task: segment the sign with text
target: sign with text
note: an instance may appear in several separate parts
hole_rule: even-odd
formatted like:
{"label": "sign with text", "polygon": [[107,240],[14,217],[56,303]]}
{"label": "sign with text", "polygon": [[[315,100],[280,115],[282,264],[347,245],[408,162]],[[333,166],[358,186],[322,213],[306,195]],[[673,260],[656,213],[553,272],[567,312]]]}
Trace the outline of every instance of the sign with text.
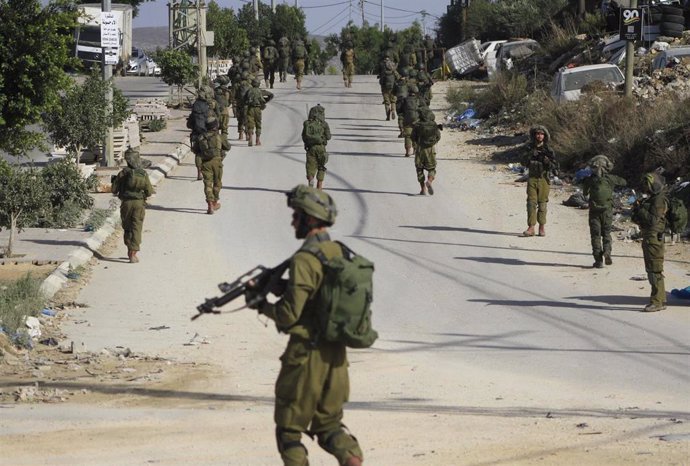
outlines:
{"label": "sign with text", "polygon": [[620,28],[619,33],[621,39],[632,41],[641,40],[642,38],[642,20],[643,10],[634,8],[620,8]]}
{"label": "sign with text", "polygon": [[118,48],[120,44],[120,39],[118,19],[114,12],[101,12],[101,47],[108,48]]}
{"label": "sign with text", "polygon": [[116,49],[110,49],[106,48],[102,50],[104,51],[105,66],[106,65],[116,65],[118,64],[119,56],[119,49],[115,48]]}

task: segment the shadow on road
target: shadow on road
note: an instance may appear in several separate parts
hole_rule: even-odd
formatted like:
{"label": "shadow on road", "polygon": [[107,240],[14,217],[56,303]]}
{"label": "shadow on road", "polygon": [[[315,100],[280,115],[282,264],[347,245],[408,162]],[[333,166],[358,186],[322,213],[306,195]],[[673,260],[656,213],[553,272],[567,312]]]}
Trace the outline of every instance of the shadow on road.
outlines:
{"label": "shadow on road", "polygon": [[560,267],[571,267],[585,269],[589,269],[593,267],[582,265],[560,263],[538,262],[532,262],[509,258],[478,257],[454,257],[454,259],[463,260],[467,260],[484,263],[492,263],[505,265],[528,266],[537,266]]}
{"label": "shadow on road", "polygon": [[150,210],[165,211],[182,213],[197,214],[206,214],[206,209],[184,208],[176,208],[166,207],[158,205],[148,205],[146,210]]}
{"label": "shadow on road", "polygon": [[392,195],[413,196],[417,195],[414,193],[395,192],[381,191],[370,190],[353,188],[332,188],[326,187],[325,190],[330,191],[345,192],[363,194],[388,194]]}
{"label": "shadow on road", "polygon": [[616,311],[639,312],[639,307],[610,306],[594,305],[588,305],[562,301],[548,300],[503,300],[481,299],[468,299],[467,302],[485,303],[483,304],[494,306],[517,307],[524,307],[533,308],[537,307],[552,308],[556,308],[590,310]]}
{"label": "shadow on road", "polygon": [[404,225],[400,225],[400,228],[406,228],[423,230],[432,231],[452,231],[483,234],[493,235],[514,236],[519,236],[514,232],[502,232],[489,230],[485,230],[462,227],[436,226],[424,226]]}

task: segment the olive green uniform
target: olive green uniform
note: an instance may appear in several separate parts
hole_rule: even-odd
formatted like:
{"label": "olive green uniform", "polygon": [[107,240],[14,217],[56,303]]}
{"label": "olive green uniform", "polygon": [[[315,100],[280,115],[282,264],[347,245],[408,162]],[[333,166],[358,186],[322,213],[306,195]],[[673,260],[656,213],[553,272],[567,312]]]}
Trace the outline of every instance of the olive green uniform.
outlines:
{"label": "olive green uniform", "polygon": [[415,165],[418,182],[423,183],[425,180],[425,171],[428,171],[428,177],[432,180],[436,178],[436,160],[435,145],[428,145],[423,136],[423,130],[422,125],[426,126],[427,131],[432,130],[440,140],[440,130],[433,121],[428,122],[420,122],[414,125],[411,135],[411,138],[416,148],[415,157]]}
{"label": "olive green uniform", "polygon": [[593,175],[584,179],[583,184],[583,194],[589,197],[589,224],[593,257],[594,256],[596,262],[601,262],[603,256],[610,258],[612,250],[612,241],[611,234],[613,214],[613,192],[616,187],[621,187],[627,184],[624,179],[614,175],[604,174],[601,176]]}
{"label": "olive green uniform", "polygon": [[[311,181],[316,176],[317,181],[323,182],[327,170],[325,165],[328,161],[328,154],[326,150],[327,143],[332,137],[328,123],[313,111],[315,107],[310,111],[309,120],[304,122],[302,134],[302,138],[305,143],[306,155],[306,178]],[[308,124],[320,124],[323,128],[323,139],[320,144],[307,144],[306,132]],[[319,123],[314,123],[316,121]]]}
{"label": "olive green uniform", "polygon": [[262,132],[262,111],[265,107],[265,102],[261,90],[257,87],[251,87],[245,95],[245,103],[247,119],[246,122],[246,128],[248,133],[255,133],[258,138]]}
{"label": "olive green uniform", "polygon": [[665,248],[664,243],[664,233],[666,221],[667,201],[665,192],[662,187],[634,208],[632,220],[640,226],[642,241],[642,247],[645,267],[651,287],[650,304],[654,305],[665,306],[666,298],[663,270]]}
{"label": "olive green uniform", "polygon": [[119,197],[121,201],[120,212],[122,225],[124,232],[124,243],[130,251],[139,251],[142,240],[143,224],[145,216],[145,203],[146,199],[153,194],[153,188],[150,182],[148,175],[144,169],[138,168],[124,167],[114,179],[112,192]]}
{"label": "olive green uniform", "polygon": [[290,335],[287,346],[281,358],[281,369],[275,385],[275,411],[274,415],[278,448],[285,466],[304,466],[308,464],[306,448],[300,442],[302,432],[317,436],[319,445],[337,458],[340,465],[353,456],[364,458],[357,440],[347,431],[342,423],[344,405],[349,399],[349,380],[346,348],[344,344],[318,341],[316,334],[316,320],[317,312],[313,299],[323,280],[323,266],[314,254],[305,250],[316,244],[322,253],[329,259],[342,255],[342,248],[336,243],[331,241],[327,233],[318,233],[307,236],[302,247],[291,259],[287,287],[280,300],[275,305],[264,301],[259,311],[275,321],[277,329]]}
{"label": "olive green uniform", "polygon": [[205,198],[207,203],[214,203],[219,201],[219,195],[222,187],[223,165],[222,161],[223,157],[222,139],[220,134],[215,131],[208,131],[203,137],[202,149],[200,157],[202,158],[201,169],[204,185]]}
{"label": "olive green uniform", "polygon": [[419,115],[420,101],[418,95],[411,93],[405,99],[402,107],[403,113],[403,129],[404,145],[406,152],[406,156],[411,155],[411,151],[416,151],[415,144],[412,138],[412,131],[414,126],[419,120]]}
{"label": "olive green uniform", "polygon": [[352,79],[355,71],[355,66],[354,62],[355,58],[355,54],[354,49],[348,48],[343,51],[340,58],[343,68],[343,80],[346,87],[351,87],[352,83]]}
{"label": "olive green uniform", "polygon": [[545,132],[545,137],[544,141],[541,145],[537,145],[532,134],[533,142],[527,146],[522,163],[529,170],[527,186],[527,211],[528,217],[527,222],[529,227],[533,227],[536,223],[546,225],[547,207],[550,189],[550,175],[558,169],[558,165],[556,160],[554,151],[548,146],[548,132]]}

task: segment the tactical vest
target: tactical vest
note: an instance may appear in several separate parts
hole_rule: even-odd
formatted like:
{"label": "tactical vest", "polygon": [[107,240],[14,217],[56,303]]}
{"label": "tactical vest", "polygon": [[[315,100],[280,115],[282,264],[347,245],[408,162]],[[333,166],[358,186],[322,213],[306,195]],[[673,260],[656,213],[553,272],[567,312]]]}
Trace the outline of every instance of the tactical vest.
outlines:
{"label": "tactical vest", "polygon": [[343,63],[347,64],[351,64],[354,63],[354,50],[350,49],[343,51]]}
{"label": "tactical vest", "polygon": [[147,174],[145,170],[140,168],[134,169],[127,167],[124,168],[116,189],[118,193],[118,197],[122,200],[141,200],[146,198],[145,193],[147,185]]}
{"label": "tactical vest", "polygon": [[415,127],[416,137],[416,141],[421,147],[426,148],[432,147],[438,143],[441,137],[441,133],[436,123],[432,121],[426,122],[418,122]]}
{"label": "tactical vest", "polygon": [[252,87],[248,90],[246,94],[245,101],[246,106],[251,108],[256,107],[263,108],[265,107],[265,103],[260,89]]}
{"label": "tactical vest", "polygon": [[327,141],[325,133],[325,129],[323,125],[319,120],[315,119],[311,119],[304,122],[303,141],[307,147],[310,147],[318,145],[325,145]]}
{"label": "tactical vest", "polygon": [[389,91],[394,89],[395,84],[395,75],[391,70],[387,70],[381,75],[379,83],[384,89]]}
{"label": "tactical vest", "polygon": [[404,126],[409,127],[414,125],[419,119],[419,103],[418,99],[416,95],[412,95],[407,97],[403,106],[403,122]]}
{"label": "tactical vest", "polygon": [[294,48],[293,54],[294,58],[299,59],[305,58],[307,54],[306,49],[303,45],[299,44]]}

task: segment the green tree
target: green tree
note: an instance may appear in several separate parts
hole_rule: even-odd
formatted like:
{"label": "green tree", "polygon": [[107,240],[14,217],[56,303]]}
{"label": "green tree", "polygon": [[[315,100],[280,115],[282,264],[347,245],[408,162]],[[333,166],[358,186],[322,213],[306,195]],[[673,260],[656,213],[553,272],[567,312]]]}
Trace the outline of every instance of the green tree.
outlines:
{"label": "green tree", "polygon": [[238,11],[237,18],[239,25],[247,32],[251,45],[255,46],[263,44],[271,38],[273,15],[270,5],[259,2],[259,21],[256,20],[252,3],[247,3]]}
{"label": "green tree", "polygon": [[5,251],[5,257],[12,257],[14,253],[14,245],[17,234],[25,228],[35,223],[44,213],[49,203],[48,193],[41,177],[37,170],[33,168],[23,169],[18,165],[11,165],[0,158],[0,229],[4,228],[10,231],[9,239]]}
{"label": "green tree", "polygon": [[271,38],[277,42],[280,37],[284,36],[291,40],[306,37],[307,33],[305,24],[306,18],[304,11],[302,9],[284,4],[280,4],[276,6],[276,12],[273,16],[271,26]]}
{"label": "green tree", "polygon": [[156,59],[161,68],[161,79],[167,84],[171,86],[177,86],[177,90],[178,104],[181,100],[181,96],[182,86],[194,83],[198,78],[198,67],[192,63],[191,55],[182,50],[172,50],[168,49],[159,53]]}
{"label": "green tree", "polygon": [[246,30],[241,28],[233,10],[230,8],[222,8],[213,0],[209,4],[207,18],[207,29],[214,31],[214,46],[209,49],[209,54],[222,59],[226,59],[240,54],[249,47],[249,41]]}
{"label": "green tree", "polygon": [[42,218],[38,221],[37,226],[49,228],[67,228],[76,226],[82,218],[84,210],[93,207],[94,201],[90,193],[98,183],[98,177],[94,174],[85,180],[77,165],[68,158],[65,158],[49,165],[42,169],[40,174],[49,196],[49,201]]}
{"label": "green tree", "polygon": [[74,6],[62,0],[55,1],[42,8],[39,0],[0,0],[0,149],[16,156],[24,155],[33,148],[41,145],[44,139],[41,133],[31,130],[30,126],[40,121],[42,113],[51,113],[59,101],[60,92],[68,88],[72,80],[63,70],[68,65],[75,65],[76,61],[71,56],[72,30],[75,26],[78,14]]}
{"label": "green tree", "polygon": [[[380,52],[384,43],[384,35],[379,29],[378,25],[370,25],[366,20],[360,28],[351,22],[341,31],[341,35],[338,46],[341,44],[346,33],[350,34],[354,43],[356,59],[355,64],[355,72],[358,74],[370,74],[378,72],[380,57]],[[334,38],[329,39],[333,42]]]}
{"label": "green tree", "polygon": [[[70,87],[60,99],[60,104],[51,112],[44,115],[43,124],[44,128],[54,143],[59,146],[65,147],[70,157],[77,160],[83,148],[92,148],[97,146],[104,140],[104,136],[108,127],[119,127],[129,115],[128,102],[119,89],[113,88],[111,80],[105,82],[99,74],[98,70],[94,68],[83,84]],[[111,87],[113,91],[112,112],[108,111],[106,92]]]}

